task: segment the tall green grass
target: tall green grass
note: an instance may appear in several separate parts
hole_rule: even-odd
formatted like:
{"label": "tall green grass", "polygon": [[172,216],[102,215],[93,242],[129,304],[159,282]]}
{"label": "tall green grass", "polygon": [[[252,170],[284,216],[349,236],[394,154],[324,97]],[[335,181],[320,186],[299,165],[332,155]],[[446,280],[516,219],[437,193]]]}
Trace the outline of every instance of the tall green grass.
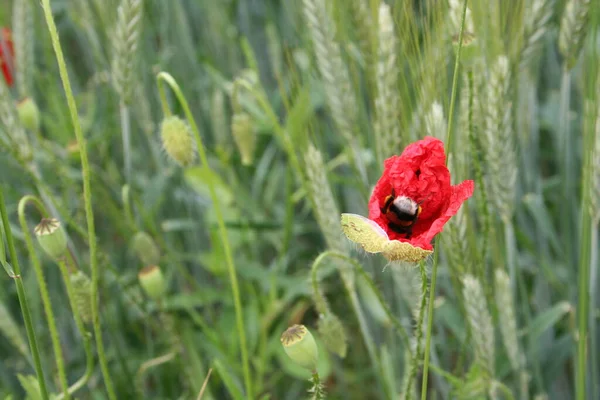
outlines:
{"label": "tall green grass", "polygon": [[[315,337],[319,350],[318,376],[328,399],[473,399],[596,399],[600,397],[598,342],[598,234],[600,215],[600,57],[598,43],[600,11],[591,0],[440,1],[356,0],[249,1],[13,0],[0,9],[0,26],[12,27],[16,57],[15,86],[8,88],[0,75],[0,260],[6,272],[0,279],[0,399],[95,398],[307,399],[313,375],[293,363],[281,346],[280,335],[292,324],[305,324]],[[453,183],[473,178],[476,192],[436,239],[434,256],[421,265],[396,264],[354,248],[341,232],[340,213],[368,214],[367,200],[383,169],[382,161],[427,134],[444,140]],[[163,118],[178,115],[191,129],[195,163],[181,168],[160,138]],[[49,215],[60,220],[68,236],[68,256],[54,261],[34,242],[33,227]],[[138,273],[151,264],[159,265],[167,290],[151,292],[140,285]],[[23,116],[22,98],[31,97],[39,110],[39,127]]]}

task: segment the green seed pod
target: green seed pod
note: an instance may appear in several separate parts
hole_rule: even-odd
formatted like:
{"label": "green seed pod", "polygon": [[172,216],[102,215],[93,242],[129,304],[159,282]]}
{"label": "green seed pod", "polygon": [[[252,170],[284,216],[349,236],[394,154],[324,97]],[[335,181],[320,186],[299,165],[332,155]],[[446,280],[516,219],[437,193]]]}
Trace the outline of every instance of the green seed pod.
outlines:
{"label": "green seed pod", "polygon": [[70,279],[74,293],[74,302],[82,320],[86,323],[90,323],[92,320],[91,287],[91,281],[85,273],[81,271],[78,271],[70,276]]}
{"label": "green seed pod", "polygon": [[155,242],[149,234],[143,231],[138,231],[134,236],[132,240],[132,247],[134,251],[144,266],[145,265],[155,265],[159,263],[160,259],[160,253],[158,248]]}
{"label": "green seed pod", "polygon": [[329,312],[326,314],[322,314],[318,326],[318,330],[327,349],[331,352],[336,354],[342,358],[346,357],[347,351],[347,339],[344,327],[339,319],[335,314]]}
{"label": "green seed pod", "polygon": [[248,166],[253,163],[254,153],[256,145],[256,134],[250,116],[244,112],[233,114],[231,129],[233,137],[241,156],[242,164]]}
{"label": "green seed pod", "polygon": [[26,97],[17,104],[17,109],[19,118],[23,126],[27,129],[33,132],[39,131],[40,123],[39,110],[36,104],[32,98]]}
{"label": "green seed pod", "polygon": [[164,119],[161,125],[161,136],[163,147],[169,157],[180,165],[184,167],[191,165],[195,159],[195,148],[189,126],[180,118],[176,116],[169,116]]}
{"label": "green seed pod", "polygon": [[166,282],[162,273],[159,267],[155,265],[151,265],[144,268],[138,273],[138,279],[143,289],[147,296],[155,300],[162,298],[166,291]]}
{"label": "green seed pod", "polygon": [[310,331],[303,325],[293,325],[283,333],[280,339],[286,353],[294,362],[303,367],[312,370],[316,370],[318,358],[318,351],[316,343]]}
{"label": "green seed pod", "polygon": [[67,237],[59,221],[54,218],[43,218],[39,224],[35,227],[34,232],[42,249],[51,257],[54,259],[59,259],[63,257],[67,249]]}

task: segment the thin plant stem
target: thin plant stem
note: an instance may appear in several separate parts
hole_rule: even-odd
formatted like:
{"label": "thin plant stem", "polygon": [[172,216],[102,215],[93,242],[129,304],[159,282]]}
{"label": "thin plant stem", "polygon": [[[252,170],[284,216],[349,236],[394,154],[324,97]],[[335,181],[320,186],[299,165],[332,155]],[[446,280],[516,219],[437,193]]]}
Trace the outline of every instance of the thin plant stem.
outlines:
{"label": "thin plant stem", "polygon": [[[430,361],[431,343],[431,338],[433,323],[434,305],[439,255],[439,251],[435,251],[429,293],[428,320],[425,349],[421,395],[422,400],[427,400],[427,392],[428,370]],[[448,121],[446,139],[446,143],[448,155],[452,150],[452,130],[458,79],[459,74],[460,60],[467,7],[468,0],[464,0],[463,7],[457,52],[454,69],[451,96],[448,117]],[[435,240],[434,248],[437,249],[440,241],[438,235]]]}
{"label": "thin plant stem", "polygon": [[[597,377],[597,364],[597,341],[596,334],[597,332],[595,320],[595,307],[597,299],[596,295],[598,274],[598,229],[595,221],[592,220],[591,224],[590,247],[590,268],[589,299],[590,304],[589,313],[590,345],[591,367],[592,377]],[[592,387],[593,398],[597,398],[598,384],[594,378],[591,383]]]}
{"label": "thin plant stem", "polygon": [[427,274],[425,268],[425,263],[421,261],[420,266],[422,284],[421,293],[421,301],[419,306],[417,323],[415,331],[416,350],[411,363],[411,368],[406,383],[406,387],[403,391],[406,399],[408,399],[412,390],[412,386],[415,379],[422,354],[423,325],[425,318],[425,312],[427,304]]}
{"label": "thin plant stem", "polygon": [[[247,345],[242,306],[241,303],[239,286],[237,280],[236,269],[231,251],[231,248],[219,200],[217,196],[215,188],[211,181],[208,185],[213,206],[219,229],[228,269],[236,317],[237,332],[239,337],[242,356],[242,365],[247,397],[251,399],[254,398],[253,394]],[[174,78],[169,74],[165,72],[160,72],[157,76],[157,84],[159,89],[163,110],[167,116],[172,115],[166,99],[166,94],[162,83],[165,83],[169,86],[176,96],[194,133],[199,155],[203,167],[210,171],[210,168],[201,136],[186,99]]]}
{"label": "thin plant stem", "polygon": [[27,300],[24,286],[22,281],[18,258],[12,234],[4,200],[3,190],[0,185],[0,212],[4,229],[4,235],[6,238],[14,272],[13,278],[17,288],[17,293],[21,310],[25,324],[28,339],[34,362],[34,366],[36,373],[41,395],[43,400],[49,399],[39,351],[32,319]]}
{"label": "thin plant stem", "polygon": [[18,216],[22,232],[25,238],[26,245],[30,261],[34,268],[38,282],[40,292],[43,306],[45,312],[56,363],[60,383],[66,399],[71,399],[68,390],[68,383],[64,363],[63,355],[55,318],[51,303],[50,297],[46,283],[43,270],[39,259],[36,254],[33,240],[29,229],[26,222],[25,211],[26,206],[30,203],[34,204],[41,215],[46,218],[47,213],[41,201],[33,195],[28,195],[21,198],[18,205]]}
{"label": "thin plant stem", "polygon": [[577,346],[576,389],[576,400],[584,400],[586,397],[586,365],[588,353],[587,350],[588,331],[589,323],[588,319],[589,313],[589,287],[591,252],[590,248],[592,235],[591,231],[593,230],[591,224],[586,221],[587,215],[585,204],[586,202],[584,195],[583,201],[584,205],[582,214],[580,244],[578,295],[577,317],[578,321],[577,338],[576,342]]}
{"label": "thin plant stem", "polygon": [[120,112],[120,119],[122,136],[123,148],[124,175],[126,184],[130,184],[131,182],[132,165],[131,154],[131,143],[130,114],[129,109],[126,103],[121,99],[119,108]]}
{"label": "thin plant stem", "polygon": [[91,276],[92,322],[96,339],[97,352],[103,376],[109,399],[116,400],[116,396],[106,358],[102,336],[102,329],[100,323],[99,306],[97,301],[98,295],[99,277],[100,273],[97,261],[97,247],[92,203],[91,182],[91,176],[87,150],[86,140],[81,128],[77,108],[71,87],[66,65],[50,5],[50,0],[42,0],[42,5],[56,57],[63,86],[77,141],[79,146],[83,180],[83,192],[89,244]]}
{"label": "thin plant stem", "polygon": [[570,125],[570,101],[571,79],[569,70],[565,67],[562,72],[560,91],[560,127],[559,134],[561,135],[558,141],[562,150],[563,174],[562,178],[563,188],[563,198],[566,202],[565,209],[568,214],[561,218],[562,230],[566,242],[568,242],[565,248],[565,254],[567,265],[573,263],[573,250],[571,245],[573,239],[572,222],[575,218],[575,214],[569,214],[573,208],[571,206],[574,193],[572,182],[573,179],[571,170],[572,158],[572,142]]}

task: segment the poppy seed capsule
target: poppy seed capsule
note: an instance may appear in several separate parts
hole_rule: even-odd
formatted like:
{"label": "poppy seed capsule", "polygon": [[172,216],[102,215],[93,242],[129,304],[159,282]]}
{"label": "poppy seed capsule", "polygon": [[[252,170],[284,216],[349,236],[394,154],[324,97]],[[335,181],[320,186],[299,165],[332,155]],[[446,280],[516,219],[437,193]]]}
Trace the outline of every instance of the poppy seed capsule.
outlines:
{"label": "poppy seed capsule", "polygon": [[43,218],[39,224],[35,227],[34,232],[42,249],[51,257],[54,259],[59,259],[63,257],[67,249],[67,237],[59,221],[54,218]]}
{"label": "poppy seed capsule", "polygon": [[35,102],[30,98],[26,97],[17,104],[17,109],[19,118],[23,126],[27,129],[33,132],[38,132],[40,124],[39,115],[39,110]]}
{"label": "poppy seed capsule", "polygon": [[241,156],[242,165],[248,166],[253,163],[253,158],[256,145],[256,134],[250,116],[244,112],[233,114],[231,129],[233,137]]}
{"label": "poppy seed capsule", "polygon": [[138,279],[143,289],[147,296],[155,300],[160,299],[165,294],[166,290],[166,283],[164,277],[160,268],[156,265],[151,265],[144,268],[138,273]]}
{"label": "poppy seed capsule", "polygon": [[283,333],[280,339],[284,349],[287,354],[294,362],[303,367],[312,370],[316,370],[318,357],[318,351],[316,343],[310,331],[303,325],[293,325]]}
{"label": "poppy seed capsule", "polygon": [[189,126],[180,118],[176,116],[169,116],[164,119],[161,125],[161,138],[163,147],[169,157],[183,167],[191,165],[194,161],[195,155],[194,143],[191,134]]}
{"label": "poppy seed capsule", "polygon": [[82,320],[86,323],[92,322],[91,291],[91,281],[85,273],[81,271],[78,271],[70,276],[70,280],[73,288],[74,300],[75,306],[76,306]]}
{"label": "poppy seed capsule", "polygon": [[152,237],[148,233],[141,231],[135,234],[132,240],[132,247],[138,258],[139,258],[143,265],[155,265],[159,263],[160,259],[160,254],[159,250]]}

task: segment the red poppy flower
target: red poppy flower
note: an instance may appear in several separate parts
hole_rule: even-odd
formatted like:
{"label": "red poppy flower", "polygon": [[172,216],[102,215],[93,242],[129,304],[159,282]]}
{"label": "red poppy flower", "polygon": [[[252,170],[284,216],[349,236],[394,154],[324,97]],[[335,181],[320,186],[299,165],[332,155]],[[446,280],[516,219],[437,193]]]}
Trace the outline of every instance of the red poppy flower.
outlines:
{"label": "red poppy flower", "polygon": [[0,31],[0,69],[8,86],[12,86],[13,82],[13,74],[12,74],[14,63],[13,64],[14,54],[14,48],[12,40],[11,33],[10,29],[6,28],[2,28]]}
{"label": "red poppy flower", "polygon": [[[406,147],[401,156],[393,156],[384,161],[384,172],[374,188],[369,203],[369,218],[378,224],[387,234],[390,240],[398,240],[426,250],[433,250],[431,243],[435,235],[441,232],[446,222],[457,213],[463,202],[473,195],[474,183],[471,179],[454,186],[451,185],[450,173],[445,163],[446,158],[442,141],[431,137],[427,137]],[[411,221],[399,220],[393,215],[386,213],[386,202],[389,207],[391,194],[396,198],[404,196],[413,201],[412,205],[418,212],[416,220],[411,225]]]}

